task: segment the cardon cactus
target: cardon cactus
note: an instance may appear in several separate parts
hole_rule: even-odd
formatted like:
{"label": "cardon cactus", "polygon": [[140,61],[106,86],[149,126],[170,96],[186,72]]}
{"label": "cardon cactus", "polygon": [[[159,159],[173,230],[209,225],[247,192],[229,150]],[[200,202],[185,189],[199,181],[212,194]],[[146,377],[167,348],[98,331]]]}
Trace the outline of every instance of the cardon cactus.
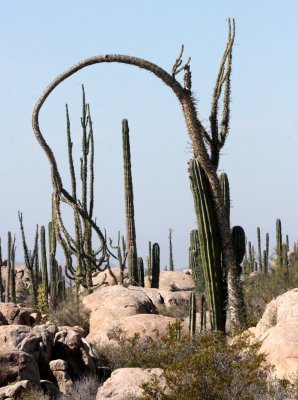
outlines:
{"label": "cardon cactus", "polygon": [[231,233],[234,252],[235,257],[237,266],[238,268],[238,274],[240,275],[242,270],[240,265],[242,262],[243,258],[245,254],[246,242],[245,233],[242,227],[240,226],[234,226],[232,229]]}
{"label": "cardon cactus", "polygon": [[226,300],[225,289],[221,258],[221,244],[219,230],[215,212],[214,206],[208,181],[203,170],[196,159],[190,161],[189,167],[190,181],[194,199],[195,210],[198,224],[199,239],[202,262],[207,293],[207,299],[209,307],[211,311],[211,320],[213,330],[225,332],[226,310]]}
{"label": "cardon cactus", "polygon": [[173,251],[172,236],[172,232],[173,232],[171,228],[169,230],[169,269],[170,271],[174,271],[174,266],[173,255]]}
{"label": "cardon cactus", "polygon": [[226,173],[222,172],[219,178],[220,180],[221,191],[223,198],[227,216],[230,225],[230,189],[229,184],[228,177]]}
{"label": "cardon cactus", "polygon": [[191,270],[193,279],[197,290],[201,293],[205,292],[205,282],[204,277],[201,257],[200,253],[199,234],[197,229],[190,230],[190,235],[189,258],[189,269]]}
{"label": "cardon cactus", "polygon": [[41,226],[40,232],[41,250],[41,264],[42,284],[42,295],[43,293],[45,307],[48,306],[48,296],[49,292],[48,287],[49,289],[48,280],[47,261],[46,246],[46,242],[45,227]]}
{"label": "cardon cactus", "polygon": [[139,278],[139,282],[140,286],[144,287],[144,266],[143,259],[142,257],[138,257],[137,260],[137,266]]}
{"label": "cardon cactus", "polygon": [[189,317],[189,338],[192,339],[195,337],[196,329],[196,297],[194,292],[192,292],[190,296],[190,300]]}
{"label": "cardon cactus", "polygon": [[282,267],[283,257],[282,238],[282,230],[281,221],[282,220],[278,219],[276,221],[276,267],[277,269],[281,269]]}
{"label": "cardon cactus", "polygon": [[124,172],[124,179],[125,201],[126,225],[126,238],[128,253],[128,272],[131,285],[140,285],[139,276],[137,266],[137,256],[136,235],[134,215],[134,202],[133,187],[131,167],[131,156],[130,147],[129,128],[127,119],[122,119],[122,136],[123,150]]}
{"label": "cardon cactus", "polygon": [[159,286],[160,266],[160,248],[158,243],[154,243],[152,247],[152,258],[151,256],[152,264],[152,273],[151,288],[158,288]]}
{"label": "cardon cactus", "polygon": [[258,248],[258,256],[259,268],[262,273],[263,270],[262,253],[261,248],[261,236],[260,229],[258,226],[257,230],[257,234]]}
{"label": "cardon cactus", "polygon": [[269,233],[266,233],[266,247],[264,257],[264,272],[267,273],[269,268]]}

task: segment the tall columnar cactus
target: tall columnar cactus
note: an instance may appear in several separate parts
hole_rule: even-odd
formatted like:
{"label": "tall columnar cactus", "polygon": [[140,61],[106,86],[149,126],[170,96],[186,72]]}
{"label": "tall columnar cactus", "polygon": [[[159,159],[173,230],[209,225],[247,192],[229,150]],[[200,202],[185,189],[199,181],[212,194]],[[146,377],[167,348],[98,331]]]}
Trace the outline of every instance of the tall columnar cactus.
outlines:
{"label": "tall columnar cactus", "polygon": [[253,264],[254,266],[253,262],[252,251],[252,246],[250,241],[248,241],[248,259],[249,269],[249,273],[253,272],[254,268],[253,270]]}
{"label": "tall columnar cactus", "polygon": [[289,242],[289,237],[290,236],[286,235],[286,239],[287,251],[291,250],[290,249]]}
{"label": "tall columnar cactus", "polygon": [[261,228],[257,227],[257,233],[258,249],[258,256],[259,268],[262,273],[263,270],[262,253],[261,246],[261,236],[260,229]]}
{"label": "tall columnar cactus", "polygon": [[49,248],[49,253],[50,275],[50,280],[49,285],[50,299],[52,308],[56,309],[59,302],[59,282],[58,263],[56,259],[56,248],[57,246],[55,233],[54,228],[52,222],[49,222],[48,226]]}
{"label": "tall columnar cactus", "polygon": [[[65,273],[66,277],[75,282],[77,290],[81,286],[85,288],[88,293],[92,292],[93,288],[92,275],[93,271],[102,271],[107,270],[112,277],[115,283],[118,283],[107,261],[110,254],[107,248],[106,235],[100,230],[93,217],[94,195],[94,144],[93,125],[91,117],[90,106],[86,103],[84,87],[82,87],[83,94],[81,123],[82,129],[82,152],[80,173],[81,191],[81,196],[80,200],[77,191],[77,181],[73,157],[70,121],[68,109],[66,105],[67,137],[68,156],[71,184],[71,194],[65,188],[61,193],[60,188],[53,191],[52,198],[53,213],[52,220],[56,238],[59,242],[64,252],[65,258]],[[73,209],[74,233],[72,233],[67,229],[62,217],[61,206],[61,202],[65,202]],[[97,249],[92,248],[92,232],[95,232],[99,243]]]}
{"label": "tall columnar cactus", "polygon": [[206,330],[206,300],[204,292],[201,296],[201,313],[200,330],[201,332],[205,332]]}
{"label": "tall columnar cactus", "polygon": [[278,219],[276,221],[276,266],[277,270],[281,270],[282,266],[283,258],[282,236],[282,230],[281,221],[282,220]]}
{"label": "tall columnar cactus", "polygon": [[126,244],[124,236],[121,236],[120,231],[118,231],[118,238],[117,245],[113,245],[111,238],[110,241],[110,246],[111,248],[116,250],[117,252],[117,256],[113,256],[118,260],[120,275],[119,281],[120,285],[124,285],[124,272],[126,261],[127,255]]}
{"label": "tall columnar cactus", "polygon": [[27,268],[29,273],[30,283],[30,289],[33,302],[36,307],[38,304],[38,282],[36,282],[36,275],[34,265],[35,267],[37,253],[38,241],[38,226],[37,224],[36,230],[34,246],[33,252],[29,251],[26,241],[23,223],[23,219],[22,214],[20,211],[18,214],[19,219],[22,238],[22,241],[24,253],[25,264]]}
{"label": "tall columnar cactus", "polygon": [[7,253],[7,274],[6,293],[6,302],[10,302],[11,298],[11,291],[10,293],[11,287],[11,254],[12,240],[11,233],[9,230],[8,234],[8,238],[7,245],[8,246]]}
{"label": "tall columnar cactus", "polygon": [[129,267],[128,270],[130,271],[129,274],[129,278],[130,284],[135,286],[139,286],[141,285],[139,281],[140,275],[139,276],[138,265],[138,259],[136,251],[134,246],[131,246],[130,250],[128,250],[129,264],[128,263]]}
{"label": "tall columnar cactus", "polygon": [[189,268],[192,272],[192,276],[197,290],[201,293],[205,293],[205,282],[202,263],[200,252],[199,235],[197,228],[190,231],[190,235],[189,258]]}
{"label": "tall columnar cactus", "polygon": [[158,243],[154,243],[152,247],[152,255],[151,259],[152,263],[152,277],[151,288],[158,288],[159,286],[160,266],[160,248]]}
{"label": "tall columnar cactus", "polygon": [[151,286],[152,288],[152,248],[151,241],[149,241],[148,246],[148,250],[147,265],[147,269],[146,273],[148,278],[150,288]]}
{"label": "tall columnar cactus", "polygon": [[169,232],[169,269],[170,271],[174,271],[174,267],[173,254],[172,235],[172,230],[170,227]]}
{"label": "tall columnar cactus", "polygon": [[241,272],[241,268],[240,263],[241,265],[245,252],[246,242],[245,233],[242,227],[240,226],[234,226],[231,231],[233,247],[237,266],[238,268],[238,273],[240,276]]}
{"label": "tall columnar cactus", "polygon": [[224,202],[225,208],[229,223],[230,225],[230,190],[228,177],[226,173],[222,172],[219,178],[220,180],[221,191]]}
{"label": "tall columnar cactus", "polygon": [[224,281],[221,258],[221,244],[218,225],[208,181],[203,170],[196,159],[190,160],[189,169],[190,179],[194,200],[195,209],[198,225],[200,249],[207,292],[207,299],[211,313],[211,319],[213,330],[225,332],[226,310],[226,301]]}
{"label": "tall columnar cactus", "polygon": [[[75,281],[76,285],[81,285],[86,289],[88,293],[92,292],[92,274],[94,267],[92,262],[94,258],[92,251],[92,230],[88,218],[82,218],[76,206],[74,209],[74,223],[75,239],[71,245],[62,239],[61,233],[57,236],[64,251],[66,260],[66,265],[65,272],[69,278]],[[94,145],[93,128],[90,110],[89,106],[86,102],[84,86],[82,86],[82,115],[81,119],[82,135],[82,155],[80,160],[81,166],[80,170],[81,190],[81,206],[84,213],[91,219],[93,215],[94,195]],[[78,201],[77,188],[77,180],[75,172],[72,149],[73,145],[71,135],[70,120],[68,108],[66,105],[67,135],[68,157],[71,181],[72,195],[74,201]],[[58,234],[62,229],[58,225],[53,212],[53,227],[58,228]],[[74,255],[76,260],[75,268],[72,264],[72,255]]]}
{"label": "tall columnar cactus", "polygon": [[286,243],[283,243],[282,248],[282,266],[285,273],[289,272],[288,271],[288,247]]}
{"label": "tall columnar cactus", "polygon": [[264,257],[264,272],[267,273],[269,269],[269,233],[266,233],[266,247]]}
{"label": "tall columnar cactus", "polygon": [[40,232],[41,250],[41,266],[42,286],[42,293],[44,298],[44,302],[45,306],[48,306],[48,299],[49,291],[48,278],[47,261],[46,246],[46,242],[45,227],[41,226]]}
{"label": "tall columnar cactus", "polygon": [[137,267],[138,271],[139,279],[138,279],[140,286],[144,287],[144,266],[143,259],[142,257],[138,257],[137,260]]}
{"label": "tall columnar cactus", "polygon": [[14,303],[16,303],[16,289],[15,270],[15,256],[16,246],[15,242],[16,240],[14,235],[14,238],[11,244],[11,249],[10,260],[11,264],[10,273],[10,301]]}
{"label": "tall columnar cactus", "polygon": [[41,276],[39,260],[39,237],[38,226],[37,229],[35,237],[35,243],[34,248],[35,246],[36,252],[34,262],[34,274],[35,278],[36,290],[38,291],[39,284],[41,283]]}
{"label": "tall columnar cactus", "polygon": [[196,331],[196,297],[194,292],[192,292],[190,296],[190,300],[189,317],[189,337],[191,340],[194,339]]}
{"label": "tall columnar cactus", "polygon": [[128,253],[128,272],[131,285],[139,285],[139,278],[137,268],[137,256],[136,235],[134,215],[134,204],[133,187],[131,167],[131,156],[130,147],[129,128],[127,119],[123,119],[122,124],[122,135],[123,149],[124,171],[124,179],[125,201],[126,223],[126,238]]}

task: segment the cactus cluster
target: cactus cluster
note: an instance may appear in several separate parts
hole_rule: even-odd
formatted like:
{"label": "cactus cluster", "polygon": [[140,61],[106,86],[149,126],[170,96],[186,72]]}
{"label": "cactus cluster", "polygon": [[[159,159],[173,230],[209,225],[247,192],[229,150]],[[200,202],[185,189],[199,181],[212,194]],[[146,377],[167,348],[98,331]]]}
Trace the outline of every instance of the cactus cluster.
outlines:
{"label": "cactus cluster", "polygon": [[226,305],[224,276],[221,259],[221,244],[217,221],[208,180],[206,178],[205,173],[196,159],[190,161],[189,167],[190,181],[194,199],[195,209],[198,225],[198,229],[200,248],[208,302],[211,313],[212,326],[214,330],[225,332]]}
{"label": "cactus cluster", "polygon": [[[210,186],[204,171],[197,160],[193,158],[189,165],[189,172],[191,187],[193,193],[195,209],[198,225],[198,230],[193,230],[190,236],[191,240],[189,262],[196,286],[203,296],[206,288],[207,300],[211,316],[211,321],[212,329],[225,332],[226,312],[226,308],[228,296],[227,286],[228,274],[224,265],[222,253],[222,245],[219,232],[219,225],[216,214],[214,202],[211,193]],[[246,241],[245,234],[243,228],[239,226],[234,226],[231,231],[231,238],[234,256],[237,268],[237,273],[238,287],[242,286],[239,278],[242,270],[241,265],[245,253]],[[223,202],[228,222],[230,221],[230,191],[228,178],[226,173],[222,173],[219,178]],[[205,298],[202,298],[202,304],[205,308]],[[202,279],[201,267],[203,270],[204,281]],[[202,329],[205,324],[202,319]]]}

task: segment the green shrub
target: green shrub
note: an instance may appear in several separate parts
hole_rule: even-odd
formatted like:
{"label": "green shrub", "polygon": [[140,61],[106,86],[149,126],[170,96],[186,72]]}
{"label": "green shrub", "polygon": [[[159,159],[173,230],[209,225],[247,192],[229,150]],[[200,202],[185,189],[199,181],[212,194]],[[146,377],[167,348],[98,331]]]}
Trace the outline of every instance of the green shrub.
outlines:
{"label": "green shrub", "polygon": [[[284,399],[290,394],[291,386],[287,381],[275,381],[275,386],[268,384],[267,380],[271,367],[266,363],[264,354],[258,354],[260,344],[249,344],[247,336],[235,340],[233,344],[228,345],[225,337],[219,334],[204,334],[197,337],[194,341],[190,342],[186,339],[168,343],[168,352],[164,353],[164,360],[162,364],[166,386],[162,385],[155,376],[148,382],[142,385],[144,393],[138,400],[243,400],[255,400]],[[281,395],[285,397],[276,397]]]}
{"label": "green shrub", "polygon": [[244,334],[230,345],[222,334],[214,333],[206,333],[198,335],[191,342],[187,337],[177,340],[177,330],[179,326],[179,322],[169,327],[169,334],[165,336],[160,336],[157,331],[155,339],[147,343],[140,340],[140,335],[136,334],[131,338],[127,338],[125,332],[120,328],[114,328],[109,334],[109,338],[113,339],[113,343],[97,349],[97,357],[108,366],[113,369],[126,367],[163,368],[167,390],[156,377],[143,385],[144,394],[139,400],[237,400],[278,400],[285,399],[291,388],[288,382],[275,381],[273,386],[266,381],[272,368],[266,363],[264,354],[258,354],[260,344],[250,344],[248,336]]}
{"label": "green shrub", "polygon": [[273,271],[267,274],[260,274],[253,277],[246,277],[243,283],[244,293],[244,297],[247,309],[248,322],[248,326],[255,326],[259,321],[263,314],[267,304],[276,297],[298,286],[298,263],[296,262],[286,272],[277,272]]}

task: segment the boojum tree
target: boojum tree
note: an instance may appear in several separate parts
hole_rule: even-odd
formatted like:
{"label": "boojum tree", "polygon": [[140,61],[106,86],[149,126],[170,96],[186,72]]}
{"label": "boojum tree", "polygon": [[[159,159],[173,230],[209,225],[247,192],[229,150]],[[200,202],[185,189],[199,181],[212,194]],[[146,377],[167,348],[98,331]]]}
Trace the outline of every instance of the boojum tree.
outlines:
{"label": "boojum tree", "polygon": [[[135,66],[152,73],[157,77],[173,91],[182,107],[188,133],[191,139],[194,157],[198,161],[208,180],[213,203],[218,224],[221,243],[223,265],[226,272],[228,291],[228,308],[232,325],[243,325],[245,321],[245,313],[243,309],[243,299],[241,286],[238,279],[237,266],[233,249],[228,218],[217,173],[220,157],[220,152],[224,145],[229,131],[230,114],[232,53],[235,35],[235,25],[234,20],[228,20],[229,30],[227,42],[219,69],[213,94],[210,119],[210,134],[198,117],[195,100],[191,89],[192,83],[190,65],[190,59],[183,64],[183,45],[179,56],[173,66],[170,74],[156,64],[143,59],[131,56],[115,54],[98,55],[82,60],[55,78],[47,87],[37,102],[33,110],[32,121],[34,133],[39,143],[47,155],[51,167],[55,216],[62,233],[58,239],[66,241],[72,244],[71,236],[64,226],[60,210],[61,201],[65,202],[78,212],[82,218],[85,218],[96,232],[101,244],[102,255],[97,264],[98,268],[103,261],[106,245],[103,233],[94,220],[88,216],[78,201],[64,187],[54,155],[41,132],[39,121],[39,114],[42,107],[49,95],[59,84],[78,71],[91,65],[103,63],[117,63]],[[223,99],[222,116],[220,123],[218,119],[220,99]],[[183,86],[177,79],[178,73],[184,71]]]}

